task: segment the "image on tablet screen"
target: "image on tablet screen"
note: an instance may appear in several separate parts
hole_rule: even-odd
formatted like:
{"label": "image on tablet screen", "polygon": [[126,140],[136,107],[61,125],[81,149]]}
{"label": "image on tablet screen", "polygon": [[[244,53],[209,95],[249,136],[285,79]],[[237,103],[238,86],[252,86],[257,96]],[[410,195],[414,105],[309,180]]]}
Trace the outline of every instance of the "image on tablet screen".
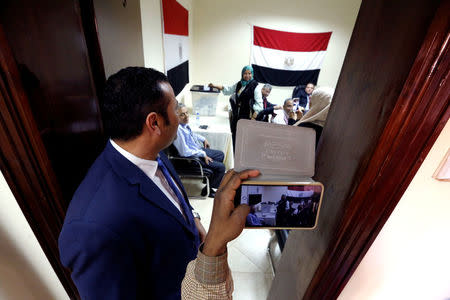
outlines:
{"label": "image on tablet screen", "polygon": [[272,185],[242,185],[240,199],[240,203],[249,205],[252,208],[246,220],[246,227],[277,227],[300,228],[313,228],[315,225],[319,208],[322,190],[322,186],[318,185],[292,185],[288,186]]}

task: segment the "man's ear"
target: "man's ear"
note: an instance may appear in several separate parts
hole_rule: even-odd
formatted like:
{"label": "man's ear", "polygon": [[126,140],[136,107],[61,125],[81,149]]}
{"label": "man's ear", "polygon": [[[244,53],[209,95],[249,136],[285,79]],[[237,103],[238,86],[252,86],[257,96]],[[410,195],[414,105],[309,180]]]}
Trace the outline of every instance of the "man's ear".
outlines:
{"label": "man's ear", "polygon": [[152,134],[161,135],[161,131],[159,127],[157,119],[158,119],[158,117],[157,113],[153,112],[152,112],[147,115],[146,122],[145,122],[147,130]]}

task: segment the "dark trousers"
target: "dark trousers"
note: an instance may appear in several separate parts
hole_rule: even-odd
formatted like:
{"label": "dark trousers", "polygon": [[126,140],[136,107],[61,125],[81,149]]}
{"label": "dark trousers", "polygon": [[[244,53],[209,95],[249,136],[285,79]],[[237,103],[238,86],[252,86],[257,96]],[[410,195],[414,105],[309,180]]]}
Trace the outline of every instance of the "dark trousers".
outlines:
{"label": "dark trousers", "polygon": [[207,165],[204,160],[204,158],[199,158],[202,165],[202,166],[207,168],[213,171],[213,173],[210,179],[210,186],[214,188],[218,188],[223,177],[225,172],[225,167],[223,163],[224,158],[224,154],[223,152],[219,150],[215,150],[206,148],[202,148],[202,150],[206,152],[207,156],[213,159],[214,160]]}

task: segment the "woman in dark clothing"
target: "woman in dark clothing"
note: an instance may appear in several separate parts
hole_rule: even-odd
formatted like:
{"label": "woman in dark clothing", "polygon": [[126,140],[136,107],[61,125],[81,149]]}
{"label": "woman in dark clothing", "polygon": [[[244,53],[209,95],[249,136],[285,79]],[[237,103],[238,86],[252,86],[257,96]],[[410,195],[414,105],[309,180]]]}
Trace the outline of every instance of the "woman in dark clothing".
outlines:
{"label": "woman in dark clothing", "polygon": [[253,68],[250,66],[246,66],[242,69],[241,76],[241,80],[235,84],[231,86],[217,85],[210,83],[209,86],[217,88],[222,91],[224,95],[231,95],[230,99],[230,103],[232,110],[230,118],[230,127],[232,135],[233,141],[233,152],[235,147],[236,129],[238,120],[243,119],[251,119],[253,112],[253,105],[255,101],[255,89],[259,82],[253,79]]}

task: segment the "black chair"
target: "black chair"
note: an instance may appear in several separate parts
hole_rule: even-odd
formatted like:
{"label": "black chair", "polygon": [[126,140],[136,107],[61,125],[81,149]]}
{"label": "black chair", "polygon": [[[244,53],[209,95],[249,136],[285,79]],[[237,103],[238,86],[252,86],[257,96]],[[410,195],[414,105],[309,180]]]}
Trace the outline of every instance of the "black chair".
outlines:
{"label": "black chair", "polygon": [[[186,179],[197,179],[201,180],[203,184],[206,184],[207,196],[209,195],[210,187],[209,183],[209,179],[213,173],[211,169],[202,166],[200,162],[200,158],[192,157],[181,157],[176,147],[173,144],[164,150],[165,153],[177,172],[181,180]],[[197,197],[200,195],[187,195],[190,197]]]}

